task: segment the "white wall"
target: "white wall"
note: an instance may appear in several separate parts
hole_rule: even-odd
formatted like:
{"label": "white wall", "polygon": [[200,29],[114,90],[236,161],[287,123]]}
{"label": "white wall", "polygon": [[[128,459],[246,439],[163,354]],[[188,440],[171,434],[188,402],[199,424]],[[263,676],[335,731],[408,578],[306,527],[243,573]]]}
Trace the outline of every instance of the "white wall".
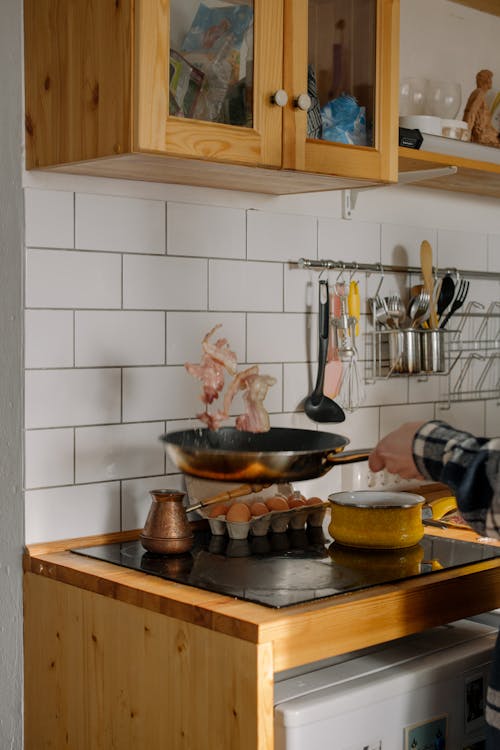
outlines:
{"label": "white wall", "polygon": [[1,310],[0,317],[0,603],[0,748],[7,750],[16,750],[22,746],[22,597],[21,584],[22,576],[21,559],[23,540],[22,449],[22,278],[23,259],[21,161],[21,50],[21,0],[3,0],[1,10],[0,35],[0,90],[3,96],[0,111],[0,256],[1,260],[0,287]]}
{"label": "white wall", "polygon": [[[142,527],[151,501],[147,491],[155,486],[182,486],[182,478],[165,456],[158,438],[163,431],[195,424],[199,386],[184,370],[185,361],[199,362],[201,337],[217,322],[235,350],[241,366],[254,363],[277,380],[265,399],[273,425],[316,427],[302,412],[300,403],[315,381],[317,272],[302,270],[289,263],[303,257],[418,266],[420,242],[430,239],[438,266],[500,270],[500,214],[497,201],[412,188],[381,188],[360,193],[352,222],[340,219],[340,193],[273,198],[241,193],[53,175],[26,175],[26,538],[33,542]],[[425,382],[406,377],[368,384],[366,403],[343,423],[325,428],[348,435],[354,447],[369,447],[401,420],[441,416],[483,435],[498,430],[499,410],[494,400],[456,403],[444,413],[437,402],[447,388],[446,378],[432,377]],[[473,280],[469,300],[499,300],[499,281]],[[323,496],[341,487],[341,470],[308,484],[304,489]],[[363,300],[374,292],[379,276],[358,275]],[[386,276],[382,290],[386,295],[406,285],[406,279]],[[359,340],[360,355],[364,355],[366,333]],[[368,317],[365,313],[361,329],[366,330]]]}

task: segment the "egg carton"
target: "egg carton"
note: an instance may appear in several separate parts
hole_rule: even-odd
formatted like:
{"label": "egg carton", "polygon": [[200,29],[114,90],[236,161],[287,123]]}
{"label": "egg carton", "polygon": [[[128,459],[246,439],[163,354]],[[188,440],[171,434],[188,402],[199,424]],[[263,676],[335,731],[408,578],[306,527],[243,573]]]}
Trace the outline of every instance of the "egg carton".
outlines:
{"label": "egg carton", "polygon": [[208,519],[212,535],[223,535],[227,532],[230,538],[236,540],[242,540],[247,538],[249,534],[256,536],[266,536],[269,532],[284,533],[289,529],[298,530],[303,529],[306,524],[310,527],[321,527],[326,510],[326,504],[320,503],[315,505],[291,508],[287,510],[270,511],[263,515],[254,517],[245,522],[227,521],[225,516],[209,517],[207,511],[202,511],[203,517]]}

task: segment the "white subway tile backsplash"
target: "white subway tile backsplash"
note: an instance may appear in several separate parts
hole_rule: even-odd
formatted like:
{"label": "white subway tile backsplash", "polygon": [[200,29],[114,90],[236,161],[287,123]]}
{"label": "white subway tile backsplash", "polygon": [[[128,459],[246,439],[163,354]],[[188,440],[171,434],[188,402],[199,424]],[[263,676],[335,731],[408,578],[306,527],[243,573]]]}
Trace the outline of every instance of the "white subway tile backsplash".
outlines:
{"label": "white subway tile backsplash", "polygon": [[48,489],[30,490],[25,493],[25,535],[27,544],[62,539],[67,539],[115,532],[120,530],[120,486],[118,481],[100,484],[92,484]]}
{"label": "white subway tile backsplash", "polygon": [[182,365],[186,362],[198,363],[202,356],[202,341],[205,335],[220,322],[221,326],[209,340],[213,342],[220,338],[226,338],[229,346],[236,355],[238,362],[245,362],[246,336],[246,326],[245,315],[241,313],[230,314],[226,313],[188,312],[167,312],[167,355],[166,362],[170,365]]}
{"label": "white subway tile backsplash", "polygon": [[107,426],[77,428],[75,434],[75,462],[77,483],[161,474],[164,470],[164,449],[158,438],[163,432],[164,426],[162,422],[142,424],[126,424]]}
{"label": "white subway tile backsplash", "polygon": [[165,314],[161,312],[117,311],[82,311],[75,313],[75,363],[77,367],[142,365],[165,364]]}
{"label": "white subway tile backsplash", "polygon": [[427,240],[433,248],[433,256],[435,263],[437,258],[437,233],[435,229],[422,227],[392,224],[382,224],[381,247],[381,261],[383,265],[410,266],[420,266],[420,247],[423,240]]}
{"label": "white subway tile backsplash", "polygon": [[489,234],[487,241],[487,267],[489,271],[500,272],[500,234]]}
{"label": "white subway tile backsplash", "polygon": [[123,259],[123,303],[125,308],[169,310],[205,310],[207,306],[207,261],[202,259],[145,257],[137,255],[125,255]]}
{"label": "white subway tile backsplash", "polygon": [[292,260],[298,260],[302,257],[317,258],[317,221],[315,217],[292,214],[273,213],[255,210],[250,210],[247,214],[247,260],[270,260],[286,262]]}
{"label": "white subway tile backsplash", "polygon": [[189,375],[183,366],[176,367],[147,367],[125,368],[123,372],[123,422],[156,420],[161,419],[182,419],[194,417],[197,412],[203,410],[199,397],[201,386],[199,382]]}
{"label": "white subway tile backsplash", "polygon": [[45,310],[26,310],[25,317],[25,368],[70,367],[74,364],[73,339],[73,311]]}
{"label": "white subway tile backsplash", "polygon": [[75,201],[76,248],[81,249],[114,252],[152,253],[165,254],[165,203],[161,201],[140,199],[125,197],[84,194],[76,193]]}
{"label": "white subway tile backsplash", "polygon": [[233,261],[223,260],[210,260],[209,265],[209,308],[213,310],[234,311],[254,311],[281,312],[283,308],[283,272],[282,265],[274,263]]}
{"label": "white subway tile backsplash", "polygon": [[234,258],[244,259],[246,252],[246,215],[243,209],[169,202],[167,212],[167,252],[171,255],[187,255],[193,257]]}
{"label": "white subway tile backsplash", "polygon": [[[264,399],[272,425],[333,432],[348,436],[352,448],[371,448],[380,437],[403,422],[437,417],[479,434],[498,434],[498,407],[494,401],[452,402],[450,410],[441,408],[460,371],[460,364],[448,376],[381,378],[365,386],[366,398],[362,408],[346,415],[345,423],[316,425],[303,413],[303,401],[316,382],[318,270],[299,269],[295,262],[302,257],[420,267],[420,243],[426,238],[433,246],[435,262],[442,266],[500,270],[500,238],[497,219],[475,224],[479,231],[456,232],[447,224],[418,227],[401,223],[414,212],[415,194],[408,190],[390,194],[396,208],[386,211],[373,190],[365,192],[351,221],[340,220],[336,197],[330,213],[320,200],[315,214],[312,195],[303,203],[287,196],[238,203],[238,208],[214,205],[225,197],[208,191],[206,204],[144,198],[30,189],[26,190],[26,307],[25,327],[26,515],[27,542],[31,542],[143,527],[151,501],[149,491],[162,485],[184,490],[184,479],[167,456],[159,437],[163,432],[199,426],[201,384],[186,372],[184,362],[200,362],[203,336],[218,323],[223,323],[213,338],[224,337],[236,353],[239,371],[253,363],[277,380]],[[368,481],[367,463],[359,462],[296,485],[304,494],[322,496]],[[356,272],[361,294],[361,331],[371,331],[366,300],[380,284],[380,273]],[[500,297],[498,280],[472,279],[468,298],[485,306]],[[381,294],[400,293],[405,301],[410,284],[420,283],[420,275],[384,274]],[[473,388],[484,367],[484,361],[475,359],[463,386]],[[370,336],[366,334],[357,341],[360,360],[370,359]],[[463,336],[475,342],[479,318],[465,324]],[[230,424],[245,407],[239,392],[232,405]],[[340,271],[323,273],[333,287]],[[494,339],[499,327],[492,319],[487,333]],[[422,192],[419,211],[427,205]],[[427,200],[440,201],[434,193]]]}
{"label": "white subway tile backsplash", "polygon": [[305,363],[288,363],[284,365],[283,398],[283,410],[286,412],[293,412],[303,408],[303,402],[307,395],[312,392],[316,381],[317,369],[317,364]]}
{"label": "white subway tile backsplash", "polygon": [[25,192],[25,241],[27,246],[58,248],[74,248],[74,196],[72,192],[32,189],[27,188]]}
{"label": "white subway tile backsplash", "polygon": [[25,487],[30,488],[72,484],[74,480],[74,443],[73,429],[56,429],[25,431]]}
{"label": "white subway tile backsplash", "polygon": [[410,405],[409,404],[396,406],[381,406],[380,411],[380,437],[382,438],[390,432],[398,428],[402,423],[424,421],[434,418],[434,409],[433,404],[418,404]]}
{"label": "white subway tile backsplash", "polygon": [[107,254],[71,251],[31,249],[27,251],[26,272],[26,307],[62,308],[119,308],[121,304],[121,257]]}
{"label": "white subway tile backsplash", "polygon": [[485,410],[485,424],[484,435],[491,438],[494,437],[498,437],[500,432],[500,403],[495,400],[491,400],[486,403]]}
{"label": "white subway tile backsplash", "polygon": [[266,362],[309,361],[316,357],[317,347],[317,316],[304,314],[294,313],[273,314],[249,313],[247,317],[247,360],[255,362]]}
{"label": "white subway tile backsplash", "polygon": [[66,370],[39,370],[27,371],[25,377],[25,408],[27,429],[116,422],[120,421],[121,390],[120,385],[120,369],[68,369]]}
{"label": "white subway tile backsplash", "polygon": [[440,268],[452,268],[482,270],[486,270],[487,266],[487,235],[482,233],[474,232],[466,232],[462,230],[448,230],[440,229],[437,233],[437,262]]}
{"label": "white subway tile backsplash", "polygon": [[166,489],[177,490],[185,492],[184,480],[183,475],[178,474],[171,476],[159,476],[122,481],[122,530],[142,529],[144,527],[148,513],[152,503],[151,490],[162,489]]}
{"label": "white subway tile backsplash", "polygon": [[380,262],[381,244],[381,228],[379,223],[348,221],[342,219],[320,218],[318,222],[318,258],[349,262],[366,263],[375,263]]}

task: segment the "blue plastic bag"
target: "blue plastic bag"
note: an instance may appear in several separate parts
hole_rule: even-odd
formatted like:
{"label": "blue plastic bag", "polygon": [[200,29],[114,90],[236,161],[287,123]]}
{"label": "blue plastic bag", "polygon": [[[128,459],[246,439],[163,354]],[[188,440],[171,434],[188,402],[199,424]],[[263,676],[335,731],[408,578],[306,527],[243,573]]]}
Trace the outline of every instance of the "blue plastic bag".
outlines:
{"label": "blue plastic bag", "polygon": [[359,106],[355,98],[350,95],[344,94],[321,107],[322,133],[323,140],[331,141],[354,145],[367,145],[365,107]]}

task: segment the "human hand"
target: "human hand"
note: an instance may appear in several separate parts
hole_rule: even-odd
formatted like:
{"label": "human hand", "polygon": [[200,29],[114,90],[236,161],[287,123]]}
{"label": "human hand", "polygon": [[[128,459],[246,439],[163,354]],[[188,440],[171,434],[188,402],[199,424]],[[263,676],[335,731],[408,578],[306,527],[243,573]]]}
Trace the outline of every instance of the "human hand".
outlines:
{"label": "human hand", "polygon": [[368,460],[370,471],[377,472],[385,469],[392,474],[396,474],[406,479],[418,479],[423,480],[424,478],[419,472],[415,464],[412,451],[413,441],[416,432],[425,422],[407,422],[380,440],[371,453]]}

